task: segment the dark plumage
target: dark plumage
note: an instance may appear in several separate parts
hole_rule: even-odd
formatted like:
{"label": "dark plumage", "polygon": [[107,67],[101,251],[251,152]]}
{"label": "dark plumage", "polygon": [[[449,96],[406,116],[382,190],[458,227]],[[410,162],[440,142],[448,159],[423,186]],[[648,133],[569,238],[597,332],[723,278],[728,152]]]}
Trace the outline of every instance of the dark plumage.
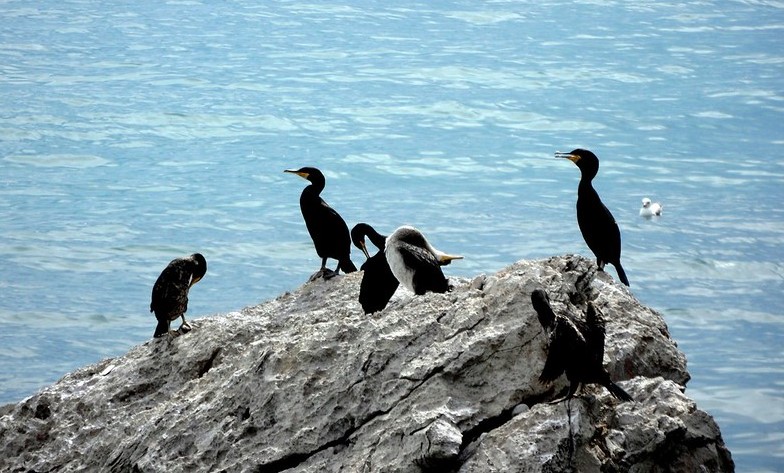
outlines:
{"label": "dark plumage", "polygon": [[187,309],[189,289],[206,275],[207,265],[205,258],[200,253],[195,253],[187,257],[172,260],[161,273],[153,286],[151,298],[150,312],[154,312],[158,322],[153,337],[159,337],[169,332],[171,321],[181,317],[183,322],[180,329],[191,329],[184,316]]}
{"label": "dark plumage", "polygon": [[[285,172],[296,174],[311,182],[302,192],[300,198],[300,208],[309,233],[313,241],[318,256],[322,258],[321,270],[313,276],[316,277],[320,275],[327,277],[335,276],[341,269],[346,273],[355,272],[356,268],[350,258],[351,242],[348,228],[343,218],[319,196],[325,187],[325,178],[321,171],[312,167],[304,167],[297,170],[285,170]],[[337,259],[338,265],[334,272],[326,268],[327,258]]]}
{"label": "dark plumage", "polygon": [[421,232],[412,226],[401,226],[386,239],[385,255],[391,269],[396,278],[402,285],[418,295],[428,292],[445,293],[451,288],[443,273],[440,266],[447,264],[455,259],[462,259],[462,256],[455,256],[446,254],[432,247]]}
{"label": "dark plumage", "polygon": [[568,318],[554,313],[549,303],[549,298],[543,289],[535,289],[531,296],[533,306],[537,313],[539,321],[548,338],[547,360],[539,378],[542,383],[550,383],[564,373],[570,383],[569,391],[566,396],[552,402],[558,402],[570,399],[583,384],[599,384],[607,388],[613,396],[623,401],[632,401],[631,396],[611,380],[603,365],[605,330],[604,318],[599,310],[592,302],[588,302],[585,322]]}
{"label": "dark plumage", "polygon": [[[363,272],[359,296],[359,301],[365,313],[367,314],[383,310],[397,289],[399,284],[389,266],[384,252],[386,236],[380,234],[371,226],[365,223],[359,223],[351,229],[351,238],[354,245],[361,249],[368,259],[360,268]],[[372,256],[369,255],[365,241],[366,235],[379,251]]]}
{"label": "dark plumage", "polygon": [[579,183],[576,207],[578,224],[581,232],[586,243],[596,257],[599,268],[603,270],[606,263],[612,264],[615,268],[622,283],[629,286],[629,282],[620,261],[621,251],[621,238],[619,228],[612,214],[602,202],[598,194],[592,186],[592,180],[597,175],[599,167],[599,160],[590,150],[576,149],[569,153],[556,153],[556,157],[569,159],[577,165],[581,172],[581,179]]}

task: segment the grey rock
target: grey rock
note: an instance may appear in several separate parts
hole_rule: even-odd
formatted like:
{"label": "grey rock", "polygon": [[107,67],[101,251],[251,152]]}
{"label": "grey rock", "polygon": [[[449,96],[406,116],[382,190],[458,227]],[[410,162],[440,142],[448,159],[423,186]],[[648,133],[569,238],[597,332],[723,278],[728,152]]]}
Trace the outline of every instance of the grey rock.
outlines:
{"label": "grey rock", "polygon": [[[453,280],[454,292],[415,297],[401,288],[384,311],[366,317],[357,301],[361,272],[307,283],[297,290],[243,311],[193,320],[190,334],[151,340],[120,356],[77,370],[23,402],[0,407],[0,471],[139,471],[376,472],[733,471],[733,464],[716,423],[682,392],[689,378],[685,358],[670,337],[661,315],[639,304],[632,294],[585,258],[569,255],[538,261],[521,261],[494,274]],[[568,386],[564,377],[549,387],[537,381],[545,359],[545,340],[530,301],[530,292],[539,286],[548,291],[554,310],[581,314],[586,300],[594,300],[606,317],[605,363],[613,379],[635,398],[635,402],[619,404],[600,386],[590,386],[568,403],[547,404]]]}

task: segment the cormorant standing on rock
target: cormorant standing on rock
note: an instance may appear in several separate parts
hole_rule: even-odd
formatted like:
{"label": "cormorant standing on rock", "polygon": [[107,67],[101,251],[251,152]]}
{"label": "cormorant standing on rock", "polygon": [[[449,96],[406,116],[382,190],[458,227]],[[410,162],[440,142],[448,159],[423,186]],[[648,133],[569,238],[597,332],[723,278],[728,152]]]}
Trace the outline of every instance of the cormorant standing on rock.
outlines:
{"label": "cormorant standing on rock", "polygon": [[385,255],[393,274],[401,284],[416,294],[421,295],[429,291],[440,293],[446,292],[451,288],[440,267],[456,259],[460,259],[464,257],[446,254],[432,247],[421,232],[412,226],[401,226],[386,239]]}
{"label": "cormorant standing on rock", "polygon": [[[363,274],[359,296],[359,301],[366,314],[376,312],[384,309],[398,287],[399,283],[392,272],[384,254],[386,236],[380,234],[371,226],[365,223],[359,223],[351,229],[351,238],[354,245],[361,249],[368,259],[361,267]],[[371,257],[368,252],[365,240],[366,235],[379,251]]]}
{"label": "cormorant standing on rock", "polygon": [[622,401],[633,401],[632,397],[610,379],[609,373],[604,369],[603,362],[605,331],[605,321],[600,311],[592,302],[588,302],[585,322],[554,314],[549,302],[549,298],[544,290],[536,288],[531,295],[532,304],[548,339],[547,358],[539,380],[544,383],[552,382],[565,372],[570,385],[568,392],[564,397],[551,402],[555,403],[570,399],[583,384],[600,384],[608,389],[613,396]]}
{"label": "cormorant standing on rock", "polygon": [[577,165],[581,172],[581,179],[579,183],[576,207],[578,224],[585,241],[596,257],[599,269],[603,270],[606,263],[612,264],[615,268],[622,283],[629,286],[629,282],[620,261],[621,251],[621,238],[619,228],[612,214],[602,202],[598,194],[592,186],[592,180],[598,172],[599,166],[599,160],[590,150],[576,149],[569,153],[556,152],[555,157],[569,159]]}
{"label": "cormorant standing on rock", "polygon": [[[321,269],[309,279],[313,280],[319,277],[329,278],[338,274],[341,269],[346,273],[355,272],[356,268],[350,258],[351,241],[348,228],[343,218],[319,196],[325,186],[325,178],[321,171],[313,167],[304,167],[297,170],[285,170],[284,172],[296,174],[311,182],[301,193],[300,202],[301,211],[318,256],[322,258]],[[338,265],[335,271],[326,268],[327,258],[338,259]]]}
{"label": "cormorant standing on rock", "polygon": [[178,330],[186,333],[186,329],[190,330],[190,326],[186,321],[184,315],[187,310],[189,289],[206,275],[207,265],[205,258],[200,253],[195,253],[187,257],[173,259],[160,274],[154,285],[151,297],[150,312],[154,312],[158,322],[153,337],[159,337],[170,332],[170,322],[181,316],[182,324]]}

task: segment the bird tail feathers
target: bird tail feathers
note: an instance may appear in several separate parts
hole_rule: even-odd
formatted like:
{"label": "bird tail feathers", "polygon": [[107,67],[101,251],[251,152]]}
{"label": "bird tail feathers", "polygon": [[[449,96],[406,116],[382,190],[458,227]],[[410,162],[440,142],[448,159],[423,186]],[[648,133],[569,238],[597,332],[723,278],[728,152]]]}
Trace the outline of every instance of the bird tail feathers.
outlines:
{"label": "bird tail feathers", "polygon": [[170,325],[167,321],[163,320],[159,320],[154,333],[154,338],[155,338],[159,337],[168,333],[170,326]]}
{"label": "bird tail feathers", "polygon": [[624,390],[619,386],[611,381],[604,385],[610,392],[614,397],[622,401],[633,401],[633,398]]}
{"label": "bird tail feathers", "polygon": [[339,269],[346,273],[346,274],[357,271],[357,269],[353,262],[349,259],[351,258],[345,258],[347,259],[340,260],[339,263]]}
{"label": "bird tail feathers", "polygon": [[624,285],[628,286],[630,285],[628,279],[624,270],[620,262],[616,262],[618,263],[614,264],[620,280]]}

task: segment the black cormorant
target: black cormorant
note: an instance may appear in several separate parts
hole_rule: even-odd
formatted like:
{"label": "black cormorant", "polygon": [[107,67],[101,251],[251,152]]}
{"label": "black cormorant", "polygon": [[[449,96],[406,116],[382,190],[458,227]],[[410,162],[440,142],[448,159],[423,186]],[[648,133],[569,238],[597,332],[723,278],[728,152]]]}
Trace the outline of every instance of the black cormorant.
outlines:
{"label": "black cormorant", "polygon": [[421,232],[412,226],[401,226],[387,238],[385,250],[386,258],[393,273],[399,282],[417,295],[421,295],[429,291],[440,293],[446,292],[450,289],[449,284],[442,271],[440,266],[447,264],[455,259],[462,259],[462,256],[448,255],[432,247]]}
{"label": "black cormorant", "polygon": [[[313,167],[304,167],[297,170],[285,170],[284,172],[296,174],[311,182],[302,192],[300,198],[300,205],[302,214],[318,255],[322,260],[321,269],[310,278],[312,279],[322,276],[326,278],[336,275],[341,269],[346,273],[355,272],[356,268],[350,258],[351,241],[348,228],[343,218],[319,196],[325,186],[325,178],[321,171]],[[327,258],[338,259],[338,265],[335,271],[326,268]]]}
{"label": "black cormorant", "polygon": [[622,283],[629,286],[629,282],[620,261],[621,251],[621,238],[619,228],[612,214],[602,202],[598,194],[592,186],[592,180],[598,172],[599,166],[599,160],[590,150],[576,149],[569,153],[556,152],[555,157],[569,159],[577,165],[581,172],[581,178],[578,188],[578,194],[576,206],[578,225],[586,243],[596,257],[599,269],[603,270],[606,263],[612,264],[615,268]]}
{"label": "black cormorant", "polygon": [[179,330],[183,332],[191,327],[186,321],[184,315],[187,310],[189,288],[203,278],[207,269],[205,257],[197,252],[187,257],[173,259],[161,273],[156,281],[152,290],[150,311],[155,313],[158,322],[153,337],[159,337],[170,332],[171,321],[181,317],[183,322]]}
{"label": "black cormorant", "polygon": [[[359,223],[351,229],[351,238],[354,245],[361,249],[368,259],[360,268],[363,272],[362,281],[360,286],[359,301],[366,314],[376,312],[384,309],[398,287],[399,283],[392,272],[384,254],[386,236],[380,234],[371,226],[365,223]],[[380,251],[370,257],[365,240],[366,235]]]}
{"label": "black cormorant", "polygon": [[544,290],[536,288],[531,295],[532,304],[548,339],[547,358],[539,380],[544,383],[552,382],[565,372],[570,387],[565,397],[552,401],[554,403],[570,399],[583,384],[599,384],[607,388],[613,396],[622,401],[632,401],[631,396],[611,380],[603,365],[605,330],[604,318],[599,310],[592,302],[588,302],[585,322],[574,320],[562,315],[555,315],[549,303],[549,298]]}

